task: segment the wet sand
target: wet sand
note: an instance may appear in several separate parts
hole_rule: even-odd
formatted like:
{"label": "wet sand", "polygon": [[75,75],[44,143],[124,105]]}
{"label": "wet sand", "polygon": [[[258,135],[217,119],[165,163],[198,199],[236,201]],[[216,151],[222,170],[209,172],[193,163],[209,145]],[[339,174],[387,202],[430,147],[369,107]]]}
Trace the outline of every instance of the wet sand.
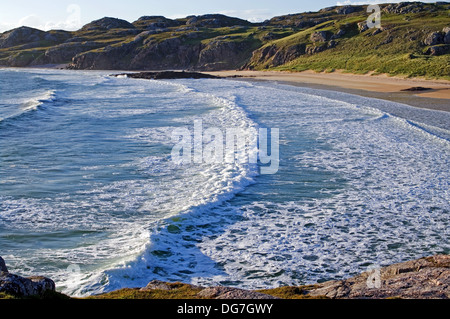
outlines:
{"label": "wet sand", "polygon": [[[393,101],[417,107],[445,111],[450,112],[450,81],[444,80],[428,80],[416,78],[407,79],[396,77],[391,77],[384,75],[358,75],[338,72],[330,73],[317,73],[312,71],[296,72],[256,71],[220,71],[216,72],[204,72],[218,76],[237,76],[239,79],[261,81],[273,81],[297,86],[329,90],[339,91],[357,95]],[[431,89],[424,91],[401,91],[415,87],[421,87]]]}

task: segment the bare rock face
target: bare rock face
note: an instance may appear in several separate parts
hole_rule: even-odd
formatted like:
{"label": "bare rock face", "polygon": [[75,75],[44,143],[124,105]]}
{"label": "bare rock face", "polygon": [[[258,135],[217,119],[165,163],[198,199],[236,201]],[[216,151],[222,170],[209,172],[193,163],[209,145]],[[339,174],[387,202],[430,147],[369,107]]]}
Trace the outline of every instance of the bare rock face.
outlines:
{"label": "bare rock face", "polygon": [[55,283],[50,279],[43,277],[34,277],[26,278],[16,275],[4,272],[0,274],[0,292],[6,293],[18,297],[29,297],[34,296],[43,297],[47,291],[55,291]]}
{"label": "bare rock face", "polygon": [[4,272],[7,273],[8,273],[8,270],[6,266],[5,262],[1,256],[0,257],[0,273]]}
{"label": "bare rock face", "polygon": [[140,289],[140,291],[148,291],[157,290],[170,291],[178,289],[182,286],[188,287],[191,289],[201,289],[204,287],[201,287],[193,285],[178,283],[169,283],[158,280],[153,280],[145,287]]}
{"label": "bare rock face", "polygon": [[356,8],[352,6],[348,5],[345,6],[336,8],[336,10],[335,10],[337,14],[349,14],[355,12]]}
{"label": "bare rock face", "polygon": [[444,43],[446,44],[450,44],[450,27],[446,27],[443,29],[444,39]]}
{"label": "bare rock face", "polygon": [[4,293],[12,295],[18,297],[33,297],[31,296],[43,297],[47,291],[56,291],[55,283],[51,279],[40,276],[35,276],[26,278],[16,275],[9,273],[5,263],[2,257],[0,257],[0,293]]}
{"label": "bare rock face", "polygon": [[243,300],[247,299],[254,300],[279,299],[272,296],[257,292],[240,289],[236,288],[226,287],[213,287],[204,289],[198,293],[198,296],[202,298],[214,299]]}
{"label": "bare rock face", "polygon": [[329,32],[325,31],[318,31],[311,34],[310,39],[313,42],[326,42],[328,39],[330,35]]}
{"label": "bare rock face", "polygon": [[424,44],[429,46],[433,45],[442,44],[444,39],[444,37],[442,33],[440,32],[433,32],[429,34],[428,34],[424,40],[423,41]]}
{"label": "bare rock face", "polygon": [[4,33],[0,37],[0,48],[7,48],[29,43],[37,42],[44,39],[46,35],[46,32],[31,28],[27,27],[20,27]]}
{"label": "bare rock face", "polygon": [[371,272],[366,272],[350,279],[339,281],[332,281],[317,285],[314,289],[309,292],[309,296],[325,296],[334,299],[376,299],[393,298],[416,299],[446,299],[450,298],[450,255],[438,255],[435,256],[393,265]]}
{"label": "bare rock face", "polygon": [[361,22],[357,24],[358,28],[360,32],[361,33],[362,33],[368,30],[369,28],[369,26],[368,26],[366,21],[362,22]]}
{"label": "bare rock face", "polygon": [[432,46],[427,49],[426,54],[428,54],[432,56],[438,56],[448,54],[450,53],[450,45],[435,45],[437,46]]}
{"label": "bare rock face", "polygon": [[101,30],[122,29],[134,29],[135,27],[134,25],[125,20],[114,18],[108,17],[104,17],[104,18],[97,20],[83,26],[82,30],[86,31],[95,30]]}
{"label": "bare rock face", "polygon": [[417,13],[426,10],[424,7],[423,3],[415,2],[400,2],[402,3],[394,4],[389,4],[382,9],[386,13],[396,14],[400,14]]}

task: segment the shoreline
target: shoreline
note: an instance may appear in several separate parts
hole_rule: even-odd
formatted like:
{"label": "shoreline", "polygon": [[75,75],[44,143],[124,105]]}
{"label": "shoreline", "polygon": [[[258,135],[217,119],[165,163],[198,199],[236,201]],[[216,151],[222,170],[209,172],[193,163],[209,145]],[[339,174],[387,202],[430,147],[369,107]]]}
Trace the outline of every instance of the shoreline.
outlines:
{"label": "shoreline", "polygon": [[[298,72],[278,71],[251,71],[225,70],[223,71],[194,71],[198,73],[210,75],[220,78],[231,78],[235,80],[274,82],[293,86],[332,91],[346,93],[364,97],[385,100],[408,105],[414,107],[425,109],[450,112],[450,81],[438,79],[430,80],[419,78],[409,78],[393,77],[386,75],[373,75],[373,73],[362,75],[337,71],[330,73],[322,72],[320,73],[310,70]],[[40,65],[42,66],[25,67],[22,69],[40,69],[61,70],[66,65]],[[93,71],[130,72],[134,73],[145,72],[164,72],[162,71],[134,70],[91,70]],[[429,89],[422,91],[401,91],[419,87]],[[72,71],[87,71],[85,70],[69,70]],[[0,67],[1,68],[8,69],[8,67]],[[176,70],[180,72],[184,70]]]}
{"label": "shoreline", "polygon": [[[203,73],[223,77],[234,77],[238,80],[255,81],[276,82],[293,86],[335,91],[371,98],[381,99],[404,104],[419,108],[450,112],[450,81],[442,80],[427,80],[416,78],[406,79],[395,77],[390,77],[383,75],[361,75],[338,72],[332,73],[317,73],[313,71],[294,72],[274,71],[216,71]],[[422,91],[401,91],[415,87],[423,87],[431,90]]]}

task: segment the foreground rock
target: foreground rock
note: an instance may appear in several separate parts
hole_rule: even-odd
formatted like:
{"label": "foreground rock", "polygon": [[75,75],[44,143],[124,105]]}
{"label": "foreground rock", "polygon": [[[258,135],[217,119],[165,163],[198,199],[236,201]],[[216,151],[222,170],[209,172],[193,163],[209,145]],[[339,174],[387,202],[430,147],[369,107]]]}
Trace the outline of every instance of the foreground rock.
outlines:
{"label": "foreground rock", "polygon": [[8,270],[4,261],[2,257],[0,255],[0,273],[4,272],[7,273],[8,273]]}
{"label": "foreground rock", "polygon": [[165,71],[161,72],[152,72],[130,73],[117,74],[113,76],[119,77],[120,76],[125,76],[129,78],[144,79],[152,79],[156,80],[167,79],[211,79],[220,78],[209,74],[200,73],[196,72],[187,72]]}
{"label": "foreground rock", "polygon": [[0,256],[0,293],[5,293],[19,298],[34,297],[43,297],[48,291],[55,292],[55,283],[51,279],[40,276],[34,276],[26,278],[16,275],[9,273],[6,267],[4,260]]}
{"label": "foreground rock", "polygon": [[450,299],[450,255],[438,255],[435,256],[393,265],[380,269],[379,271],[367,272],[355,277],[346,280],[338,281],[332,281],[317,285],[315,288],[309,291],[309,296],[324,296],[334,299],[378,299],[391,298],[414,299]]}
{"label": "foreground rock", "polygon": [[212,299],[235,300],[244,300],[248,299],[253,300],[280,299],[270,295],[252,291],[235,288],[227,287],[213,287],[211,288],[206,288],[199,292],[198,296],[202,298]]}
{"label": "foreground rock", "polygon": [[227,287],[212,287],[206,288],[193,285],[179,284],[171,284],[163,282],[158,280],[154,280],[145,287],[139,290],[142,292],[146,292],[154,290],[173,291],[179,289],[180,285],[184,287],[188,286],[191,290],[196,291],[200,291],[196,294],[196,298],[207,299],[240,300],[256,300],[275,299],[279,299],[270,295],[248,290],[241,289],[237,288]]}

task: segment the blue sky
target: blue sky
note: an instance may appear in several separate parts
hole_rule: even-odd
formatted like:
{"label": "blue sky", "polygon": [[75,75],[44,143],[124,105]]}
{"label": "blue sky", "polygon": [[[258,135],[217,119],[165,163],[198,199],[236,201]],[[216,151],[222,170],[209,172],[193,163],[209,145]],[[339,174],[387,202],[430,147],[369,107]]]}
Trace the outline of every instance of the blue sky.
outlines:
{"label": "blue sky", "polygon": [[[316,11],[322,8],[342,4],[359,4],[393,2],[401,2],[387,0],[383,1],[371,0],[362,1],[344,0],[316,0],[312,1],[290,0],[262,0],[254,1],[232,0],[221,1],[195,0],[184,1],[180,0],[134,0],[124,1],[90,0],[63,0],[57,1],[51,0],[16,0],[14,1],[3,1],[0,13],[0,32],[24,25],[45,30],[56,29],[76,30],[90,21],[107,16],[121,18],[132,22],[144,15],[161,15],[172,18],[183,17],[194,14],[220,13],[242,18],[252,21],[263,21],[274,16],[285,14],[309,11]],[[436,1],[423,1],[427,3]]]}

